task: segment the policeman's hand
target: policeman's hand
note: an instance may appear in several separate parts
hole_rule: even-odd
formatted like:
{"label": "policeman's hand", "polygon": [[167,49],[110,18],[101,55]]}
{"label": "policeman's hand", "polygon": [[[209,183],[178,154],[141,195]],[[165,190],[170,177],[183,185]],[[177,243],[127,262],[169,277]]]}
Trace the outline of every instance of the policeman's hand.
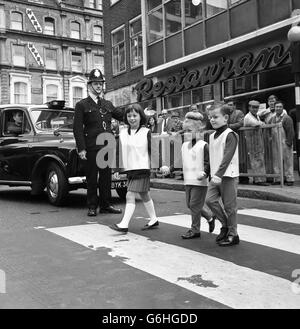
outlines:
{"label": "policeman's hand", "polygon": [[203,171],[199,172],[199,173],[197,177],[197,180],[201,180],[200,181],[207,177],[206,173]]}
{"label": "policeman's hand", "polygon": [[78,154],[81,160],[87,160],[86,155],[87,152],[84,150],[83,150],[78,153]]}
{"label": "policeman's hand", "polygon": [[211,184],[216,185],[220,185],[222,181],[222,179],[221,178],[217,176],[213,176],[211,180]]}

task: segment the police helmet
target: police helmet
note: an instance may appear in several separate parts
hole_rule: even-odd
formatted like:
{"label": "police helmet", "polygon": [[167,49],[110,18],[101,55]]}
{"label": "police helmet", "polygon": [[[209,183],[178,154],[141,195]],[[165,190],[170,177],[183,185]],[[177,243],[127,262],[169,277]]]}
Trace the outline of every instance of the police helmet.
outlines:
{"label": "police helmet", "polygon": [[99,69],[93,69],[90,73],[88,79],[88,83],[97,82],[103,82],[105,81],[102,73]]}

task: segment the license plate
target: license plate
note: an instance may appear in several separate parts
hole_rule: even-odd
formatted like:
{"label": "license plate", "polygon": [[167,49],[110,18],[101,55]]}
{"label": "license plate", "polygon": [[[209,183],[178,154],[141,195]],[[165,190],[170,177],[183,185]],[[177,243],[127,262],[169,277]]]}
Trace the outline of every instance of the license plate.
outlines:
{"label": "license plate", "polygon": [[121,188],[125,188],[127,185],[127,181],[113,181],[111,185],[111,188],[114,189]]}

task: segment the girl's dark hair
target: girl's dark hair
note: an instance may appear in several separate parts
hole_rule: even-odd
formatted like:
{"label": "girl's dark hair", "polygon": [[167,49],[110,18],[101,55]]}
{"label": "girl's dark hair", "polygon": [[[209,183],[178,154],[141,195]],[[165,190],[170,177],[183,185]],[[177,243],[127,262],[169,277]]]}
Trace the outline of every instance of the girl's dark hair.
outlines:
{"label": "girl's dark hair", "polygon": [[150,116],[147,121],[147,126],[150,126],[150,119],[153,118],[154,119],[154,123],[155,127],[157,124],[157,120],[155,116]]}
{"label": "girl's dark hair", "polygon": [[124,114],[124,120],[123,120],[125,124],[129,125],[127,118],[127,114],[134,111],[135,112],[139,114],[141,119],[140,122],[140,127],[144,125],[146,125],[147,121],[146,115],[145,115],[144,111],[140,105],[136,103],[137,104],[132,104],[127,107]]}

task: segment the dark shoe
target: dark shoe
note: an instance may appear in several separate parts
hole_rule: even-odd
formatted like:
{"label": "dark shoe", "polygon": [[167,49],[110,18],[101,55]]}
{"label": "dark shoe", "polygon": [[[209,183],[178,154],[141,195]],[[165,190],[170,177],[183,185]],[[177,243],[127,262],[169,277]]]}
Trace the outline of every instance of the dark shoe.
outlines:
{"label": "dark shoe", "polygon": [[200,238],[201,233],[200,235],[200,233],[195,233],[191,230],[188,231],[183,235],[180,236],[184,239],[187,239]]}
{"label": "dark shoe", "polygon": [[220,231],[220,233],[216,238],[216,242],[220,242],[222,240],[226,238],[228,231],[228,229],[224,227],[222,227]]}
{"label": "dark shoe", "polygon": [[158,219],[154,224],[150,225],[146,224],[143,228],[140,229],[142,230],[147,230],[155,228],[158,226],[159,226],[159,224]]}
{"label": "dark shoe", "polygon": [[215,225],[216,216],[213,216],[211,220],[211,221],[208,222],[209,228],[209,233],[212,233],[214,231]]}
{"label": "dark shoe", "polygon": [[276,181],[272,182],[272,185],[280,185],[280,182]]}
{"label": "dark shoe", "polygon": [[259,182],[255,183],[254,181],[253,185],[264,186],[268,186],[271,184],[264,182]]}
{"label": "dark shoe", "polygon": [[100,213],[106,213],[121,214],[122,212],[122,210],[120,209],[115,208],[112,206],[111,206],[104,208],[100,208]]}
{"label": "dark shoe", "polygon": [[294,182],[285,182],[284,184],[287,186],[293,186],[294,184]]}
{"label": "dark shoe", "polygon": [[89,208],[88,211],[87,216],[91,216],[89,217],[93,216],[96,216],[97,214],[97,210],[92,208]]}
{"label": "dark shoe", "polygon": [[128,232],[128,228],[120,228],[117,224],[113,224],[108,227],[114,230],[119,232],[126,233]]}
{"label": "dark shoe", "polygon": [[240,240],[239,242],[239,237],[238,235],[234,236],[231,235],[227,236],[224,240],[220,241],[219,241],[218,245],[220,246],[227,247],[225,246],[230,246],[239,244]]}

